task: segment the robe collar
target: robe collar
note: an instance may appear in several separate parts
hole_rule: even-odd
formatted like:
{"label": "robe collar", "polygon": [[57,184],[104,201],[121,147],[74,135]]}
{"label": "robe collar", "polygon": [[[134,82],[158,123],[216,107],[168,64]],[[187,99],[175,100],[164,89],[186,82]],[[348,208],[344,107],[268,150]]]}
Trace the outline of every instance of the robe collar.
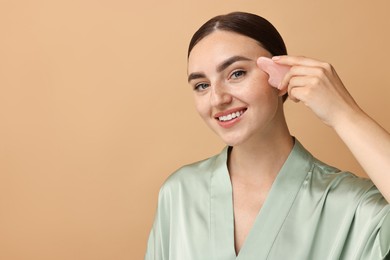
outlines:
{"label": "robe collar", "polygon": [[233,260],[266,259],[281,228],[306,177],[311,170],[312,166],[313,157],[296,139],[293,148],[278,174],[256,219],[240,251],[238,256],[236,256],[234,241],[234,214],[233,209],[232,186],[227,166],[228,152],[229,147],[225,147],[217,157],[213,166],[210,187],[211,194],[210,201],[210,233],[213,251],[213,259],[218,260]]}

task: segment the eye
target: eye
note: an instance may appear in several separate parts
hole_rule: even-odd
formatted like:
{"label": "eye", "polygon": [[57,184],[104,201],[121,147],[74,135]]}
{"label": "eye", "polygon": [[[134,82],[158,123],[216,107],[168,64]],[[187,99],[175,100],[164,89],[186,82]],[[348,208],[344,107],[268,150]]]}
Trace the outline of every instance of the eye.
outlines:
{"label": "eye", "polygon": [[235,71],[231,74],[230,78],[235,79],[237,79],[242,77],[247,73],[243,70],[238,70],[236,71]]}
{"label": "eye", "polygon": [[195,91],[202,91],[208,88],[209,86],[209,84],[205,83],[199,83],[195,85],[194,88]]}

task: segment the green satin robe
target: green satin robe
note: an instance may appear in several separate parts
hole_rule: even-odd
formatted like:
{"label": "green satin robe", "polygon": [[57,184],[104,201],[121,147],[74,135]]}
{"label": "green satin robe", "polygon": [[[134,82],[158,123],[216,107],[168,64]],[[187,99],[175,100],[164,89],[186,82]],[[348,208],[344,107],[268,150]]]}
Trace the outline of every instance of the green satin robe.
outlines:
{"label": "green satin robe", "polygon": [[160,190],[157,213],[149,238],[145,260],[264,260],[315,260],[390,259],[390,206],[376,188],[371,181],[359,178],[349,173],[342,172],[317,160],[296,140],[294,148],[279,173],[265,201],[245,242],[237,257],[234,246],[234,218],[232,196],[232,188],[227,167],[228,147],[219,154],[206,160],[183,167],[169,177]]}

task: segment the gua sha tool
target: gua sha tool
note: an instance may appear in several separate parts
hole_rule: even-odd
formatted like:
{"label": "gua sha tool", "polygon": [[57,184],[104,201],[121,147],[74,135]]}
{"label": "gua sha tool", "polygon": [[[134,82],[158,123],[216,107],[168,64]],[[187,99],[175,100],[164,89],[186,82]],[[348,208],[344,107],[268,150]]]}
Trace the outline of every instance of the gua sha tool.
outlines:
{"label": "gua sha tool", "polygon": [[270,76],[268,81],[270,85],[278,89],[281,82],[286,74],[290,69],[290,66],[277,64],[272,59],[265,57],[259,57],[257,61],[257,65],[266,73]]}

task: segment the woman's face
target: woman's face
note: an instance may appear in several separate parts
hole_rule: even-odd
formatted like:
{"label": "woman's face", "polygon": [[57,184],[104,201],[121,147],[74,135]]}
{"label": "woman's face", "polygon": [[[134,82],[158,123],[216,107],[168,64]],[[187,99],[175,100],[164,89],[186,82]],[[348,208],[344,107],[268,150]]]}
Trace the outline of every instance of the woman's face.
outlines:
{"label": "woman's face", "polygon": [[250,38],[236,33],[217,30],[204,38],[194,46],[188,59],[188,81],[194,91],[195,103],[197,111],[210,128],[218,134],[226,144],[233,146],[242,144],[254,138],[271,137],[280,120],[284,120],[282,109],[282,100],[279,91],[268,84],[268,75],[257,67],[256,60],[261,56],[271,57],[270,53],[259,45],[256,41]]}

